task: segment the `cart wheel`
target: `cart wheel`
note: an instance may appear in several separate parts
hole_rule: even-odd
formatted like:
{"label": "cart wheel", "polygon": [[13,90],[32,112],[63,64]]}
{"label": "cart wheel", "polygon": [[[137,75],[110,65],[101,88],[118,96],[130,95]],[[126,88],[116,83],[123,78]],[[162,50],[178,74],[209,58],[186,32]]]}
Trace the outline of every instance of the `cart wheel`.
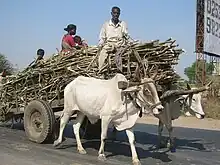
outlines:
{"label": "cart wheel", "polygon": [[86,139],[96,139],[96,138],[100,139],[101,135],[101,120],[98,120],[97,123],[93,124],[92,125],[86,116],[82,124],[81,128],[83,132],[82,134],[83,134]]}
{"label": "cart wheel", "polygon": [[48,104],[48,103],[42,100],[34,100],[29,103],[25,109],[24,118],[24,127],[26,135],[30,141],[36,142],[37,143],[41,143],[45,142],[51,138],[52,138],[54,124],[55,122],[55,117],[51,108]]}

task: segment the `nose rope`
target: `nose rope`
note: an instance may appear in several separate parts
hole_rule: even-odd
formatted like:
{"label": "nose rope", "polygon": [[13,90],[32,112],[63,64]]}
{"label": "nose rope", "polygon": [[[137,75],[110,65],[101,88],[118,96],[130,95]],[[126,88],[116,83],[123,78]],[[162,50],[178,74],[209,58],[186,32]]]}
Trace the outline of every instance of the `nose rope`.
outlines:
{"label": "nose rope", "polygon": [[156,109],[156,106],[161,105],[163,104],[159,101],[158,103],[154,104],[150,103],[143,98],[138,92],[138,95],[145,101],[143,101],[136,96],[135,97],[131,96],[129,92],[125,92],[124,94],[125,100],[125,108],[127,115],[127,120],[128,118],[127,107],[128,101],[128,97],[130,97],[130,100],[131,98],[133,104],[138,108],[140,108],[140,112],[139,117],[142,117],[142,108],[136,103],[135,99],[138,99],[143,105],[144,103],[144,107],[148,106],[147,107],[152,111],[155,107]]}
{"label": "nose rope", "polygon": [[140,112],[139,117],[142,117],[142,110],[138,104],[136,102],[134,96],[133,98],[129,92],[125,92],[124,94],[125,100],[125,108],[127,116],[127,121],[128,119],[127,107],[128,101],[128,97],[129,97],[131,101],[132,99],[132,102],[135,106],[136,108],[140,108]]}

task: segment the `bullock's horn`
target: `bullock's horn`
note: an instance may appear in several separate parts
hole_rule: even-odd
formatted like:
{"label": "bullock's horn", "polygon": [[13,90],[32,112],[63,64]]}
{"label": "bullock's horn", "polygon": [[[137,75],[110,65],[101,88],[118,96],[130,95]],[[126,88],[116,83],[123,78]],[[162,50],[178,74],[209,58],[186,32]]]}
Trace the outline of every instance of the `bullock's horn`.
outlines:
{"label": "bullock's horn", "polygon": [[140,68],[139,63],[136,67],[135,72],[134,76],[135,74],[134,78],[138,81],[142,80],[141,79],[140,70]]}
{"label": "bullock's horn", "polygon": [[141,83],[139,82],[130,82],[132,81],[128,82],[124,81],[119,81],[118,84],[118,88],[123,90],[129,87],[137,86],[146,84],[147,83],[154,83],[154,81],[150,80],[151,81],[146,81]]}
{"label": "bullock's horn", "polygon": [[153,74],[150,78],[154,80],[156,77],[158,73],[158,67],[157,65]]}
{"label": "bullock's horn", "polygon": [[208,90],[209,87],[208,86],[204,86],[196,89],[184,90],[175,90],[167,91],[164,93],[163,94],[160,98],[160,99],[164,99],[171,96],[175,96],[184,95],[193,94],[201,92]]}
{"label": "bullock's horn", "polygon": [[129,82],[128,87],[136,86],[143,85],[149,83],[154,83],[154,81],[152,80],[148,80],[150,81],[145,81],[141,83],[139,82]]}
{"label": "bullock's horn", "polygon": [[187,82],[187,89],[190,90],[191,90],[191,88],[189,84]]}
{"label": "bullock's horn", "polygon": [[207,84],[206,85],[208,88],[213,82],[213,80],[212,80]]}

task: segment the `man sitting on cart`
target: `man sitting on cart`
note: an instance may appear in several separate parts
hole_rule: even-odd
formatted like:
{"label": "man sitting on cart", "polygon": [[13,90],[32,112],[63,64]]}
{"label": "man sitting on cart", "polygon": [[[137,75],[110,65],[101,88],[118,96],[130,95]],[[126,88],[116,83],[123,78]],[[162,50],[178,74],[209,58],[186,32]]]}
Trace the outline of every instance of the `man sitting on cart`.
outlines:
{"label": "man sitting on cart", "polygon": [[120,8],[115,6],[114,6],[111,11],[112,18],[104,23],[101,29],[99,37],[99,46],[102,47],[99,57],[98,61],[99,65],[99,70],[101,70],[107,57],[108,57],[108,53],[116,48],[118,48],[123,45],[126,44],[126,40],[128,39],[128,32],[127,25],[124,21],[120,20],[119,21],[120,12]]}

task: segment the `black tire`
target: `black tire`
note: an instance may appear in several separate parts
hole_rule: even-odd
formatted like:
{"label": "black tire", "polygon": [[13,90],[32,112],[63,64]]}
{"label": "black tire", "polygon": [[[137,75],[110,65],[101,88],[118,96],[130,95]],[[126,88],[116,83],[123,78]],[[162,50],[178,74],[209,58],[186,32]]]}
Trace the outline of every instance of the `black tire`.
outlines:
{"label": "black tire", "polygon": [[54,114],[51,108],[48,104],[48,103],[42,100],[34,100],[29,103],[25,109],[24,116],[24,127],[26,135],[30,141],[38,143],[43,143],[47,141],[51,140],[53,133],[54,128],[55,118]]}
{"label": "black tire", "polygon": [[86,116],[82,124],[81,128],[82,132],[82,136],[85,135],[83,136],[87,139],[98,139],[96,138],[100,139],[101,135],[101,120],[98,120],[97,123],[93,124],[92,125]]}

